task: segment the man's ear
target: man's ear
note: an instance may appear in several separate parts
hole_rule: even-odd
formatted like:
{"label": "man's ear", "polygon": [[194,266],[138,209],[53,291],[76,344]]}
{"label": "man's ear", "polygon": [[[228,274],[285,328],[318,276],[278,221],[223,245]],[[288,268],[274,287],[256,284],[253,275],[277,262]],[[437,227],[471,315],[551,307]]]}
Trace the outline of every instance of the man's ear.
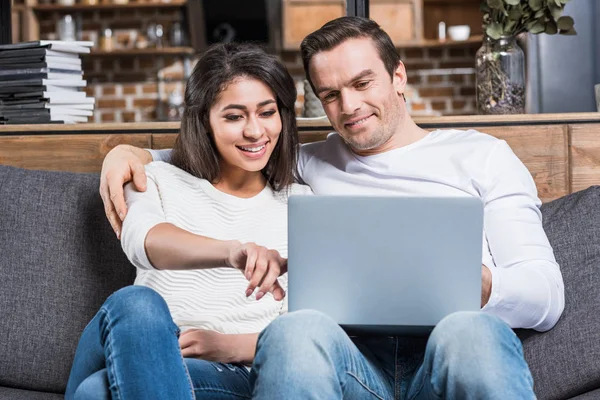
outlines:
{"label": "man's ear", "polygon": [[400,61],[393,75],[393,84],[396,91],[399,96],[403,95],[406,89],[407,78],[406,73],[405,67],[402,61]]}

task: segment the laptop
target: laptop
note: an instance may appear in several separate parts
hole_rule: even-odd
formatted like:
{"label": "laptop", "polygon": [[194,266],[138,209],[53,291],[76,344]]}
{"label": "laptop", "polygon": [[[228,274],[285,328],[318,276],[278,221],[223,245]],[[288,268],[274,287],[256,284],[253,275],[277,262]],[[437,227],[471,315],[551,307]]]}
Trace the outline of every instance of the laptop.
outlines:
{"label": "laptop", "polygon": [[428,335],[439,321],[453,312],[480,310],[483,224],[483,205],[481,199],[471,197],[317,196],[294,196],[289,197],[288,210],[288,306],[290,312],[305,309],[317,310],[330,316],[351,335],[396,335],[417,336]]}

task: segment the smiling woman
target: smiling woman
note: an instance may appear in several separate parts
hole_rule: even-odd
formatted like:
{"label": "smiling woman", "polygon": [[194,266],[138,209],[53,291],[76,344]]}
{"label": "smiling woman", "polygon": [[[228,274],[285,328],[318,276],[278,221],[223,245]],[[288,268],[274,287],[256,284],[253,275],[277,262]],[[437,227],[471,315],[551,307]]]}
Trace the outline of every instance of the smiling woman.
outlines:
{"label": "smiling woman", "polygon": [[[266,179],[274,190],[280,190],[295,181],[298,142],[295,121],[295,108],[296,92],[293,80],[280,62],[273,56],[265,54],[260,48],[246,45],[243,50],[231,51],[236,45],[220,45],[204,56],[197,64],[187,84],[185,95],[186,108],[181,122],[181,132],[175,145],[172,158],[173,164],[197,177],[205,179],[216,185],[228,187],[230,178],[234,180],[233,185],[255,179],[259,187],[261,180]],[[263,174],[251,174],[259,170]]]}
{"label": "smiling woman", "polygon": [[95,398],[98,393],[119,398],[236,399],[252,397],[248,366],[253,361],[258,333],[288,308],[284,299],[287,288],[287,196],[291,194],[311,194],[309,187],[295,183],[298,141],[294,112],[296,92],[293,80],[281,62],[257,47],[245,44],[220,44],[209,48],[199,60],[187,84],[181,130],[172,155],[172,165],[157,161],[146,166],[147,186],[141,192],[128,185],[124,189],[128,210],[120,234],[123,250],[137,269],[135,285],[118,291],[109,298],[82,334],[67,387],[66,399]]}

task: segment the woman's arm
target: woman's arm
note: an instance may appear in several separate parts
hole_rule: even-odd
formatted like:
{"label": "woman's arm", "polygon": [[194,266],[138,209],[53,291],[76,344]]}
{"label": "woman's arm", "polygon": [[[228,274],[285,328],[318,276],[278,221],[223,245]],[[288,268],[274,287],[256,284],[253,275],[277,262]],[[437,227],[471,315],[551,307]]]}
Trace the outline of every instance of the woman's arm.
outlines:
{"label": "woman's arm", "polygon": [[157,269],[170,269],[174,270],[197,269],[224,267],[233,267],[229,262],[230,254],[242,244],[238,241],[223,241],[191,233],[172,224],[164,222],[154,226],[149,231],[146,236],[144,245],[145,251],[152,266]]}
{"label": "woman's arm", "polygon": [[287,260],[281,257],[278,252],[252,243],[243,244],[236,240],[224,241],[194,234],[168,222],[165,217],[158,186],[151,172],[147,172],[147,187],[145,192],[136,191],[131,182],[125,186],[125,197],[129,211],[123,223],[121,242],[124,252],[136,267],[142,269],[163,269],[178,270],[228,267],[238,269],[244,273],[249,282],[246,292],[248,297],[258,288],[256,299],[260,300],[267,292],[271,292],[276,300],[281,300],[286,294],[277,281],[278,277],[287,271]]}

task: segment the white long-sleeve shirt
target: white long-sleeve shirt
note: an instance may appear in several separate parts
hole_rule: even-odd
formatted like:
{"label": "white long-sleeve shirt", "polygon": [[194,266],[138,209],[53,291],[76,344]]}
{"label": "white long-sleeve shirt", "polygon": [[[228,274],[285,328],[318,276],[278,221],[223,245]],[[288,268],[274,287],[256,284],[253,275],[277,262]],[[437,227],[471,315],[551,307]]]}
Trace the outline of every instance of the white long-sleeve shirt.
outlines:
{"label": "white long-sleeve shirt", "polygon": [[[528,170],[514,154],[506,142],[473,130],[436,130],[413,144],[377,155],[362,157],[352,152],[337,133],[330,134],[326,141],[306,144],[300,148],[299,171],[304,182],[310,186],[315,194],[346,195],[354,194],[424,196],[477,196],[484,202],[483,264],[491,270],[492,288],[490,298],[482,311],[498,316],[514,328],[530,328],[542,331],[551,329],[559,319],[564,307],[564,287],[560,270],[542,226],[539,200],[534,182]],[[168,151],[152,151],[153,157],[168,160],[170,155]]]}
{"label": "white long-sleeve shirt", "polygon": [[[310,187],[294,183],[289,192],[274,192],[268,184],[263,191],[250,199],[239,198],[219,191],[206,180],[197,178],[178,168],[162,162],[154,162],[146,166],[147,188],[146,192],[138,192],[130,184],[125,187],[125,195],[128,208],[128,213],[123,223],[121,243],[125,253],[138,270],[135,284],[153,288],[165,299],[175,323],[182,329],[197,328],[212,330],[224,333],[258,333],[279,315],[287,310],[287,300],[275,301],[270,292],[257,302],[253,293],[248,299],[245,295],[248,282],[241,271],[229,268],[220,268],[197,270],[156,270],[149,261],[145,249],[145,238],[152,227],[167,222],[195,234],[221,240],[238,240],[242,242],[253,242],[278,251],[282,257],[287,257],[287,194],[310,194]],[[283,287],[287,291],[287,273],[278,279]]]}

